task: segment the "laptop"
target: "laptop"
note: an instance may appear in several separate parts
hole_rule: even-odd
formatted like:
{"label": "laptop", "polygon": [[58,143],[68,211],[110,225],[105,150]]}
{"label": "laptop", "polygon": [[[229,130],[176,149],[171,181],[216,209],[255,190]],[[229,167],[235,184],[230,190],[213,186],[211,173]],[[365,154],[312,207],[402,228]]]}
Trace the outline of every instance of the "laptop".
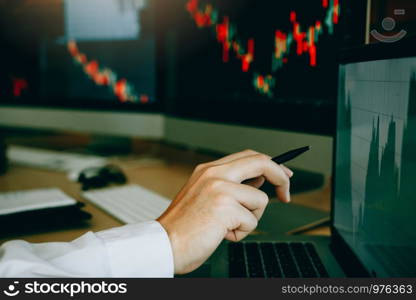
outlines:
{"label": "laptop", "polygon": [[[416,277],[416,199],[414,195],[416,180],[416,57],[406,56],[399,46],[380,44],[368,46],[350,52],[344,56],[339,72],[339,95],[337,101],[337,131],[334,145],[333,182],[331,216],[331,237],[316,236],[260,235],[247,237],[244,241],[238,243],[224,242],[208,261],[210,277],[281,277],[285,278],[304,277]],[[278,227],[278,220],[273,220]]]}

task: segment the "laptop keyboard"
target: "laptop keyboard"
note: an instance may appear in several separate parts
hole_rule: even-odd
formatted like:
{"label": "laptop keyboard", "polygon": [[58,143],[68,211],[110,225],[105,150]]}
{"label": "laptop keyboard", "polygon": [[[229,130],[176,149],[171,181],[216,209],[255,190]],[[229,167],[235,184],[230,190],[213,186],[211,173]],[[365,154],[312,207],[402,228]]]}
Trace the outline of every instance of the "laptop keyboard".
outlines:
{"label": "laptop keyboard", "polygon": [[328,273],[325,268],[313,244],[312,243],[290,242],[291,243],[279,242],[275,243],[269,242],[242,242],[238,243],[228,243],[229,263],[229,277],[236,277],[269,278],[297,278],[301,277],[306,278],[329,277]]}

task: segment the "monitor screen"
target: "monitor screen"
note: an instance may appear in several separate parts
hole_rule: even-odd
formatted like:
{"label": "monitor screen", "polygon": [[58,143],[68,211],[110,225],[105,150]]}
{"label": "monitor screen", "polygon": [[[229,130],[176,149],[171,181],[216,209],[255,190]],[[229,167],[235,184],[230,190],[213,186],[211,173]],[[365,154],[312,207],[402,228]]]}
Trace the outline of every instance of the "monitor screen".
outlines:
{"label": "monitor screen", "polygon": [[0,103],[66,106],[98,108],[102,107],[121,108],[142,107],[151,106],[157,102],[156,91],[156,73],[154,21],[152,2],[145,0],[49,0],[35,1],[25,0],[13,1],[1,0],[0,4],[2,28],[8,28],[0,36],[2,46],[0,50],[3,66],[0,70]]}
{"label": "monitor screen", "polygon": [[191,118],[204,118],[210,120],[306,131],[331,134],[335,128],[335,109],[337,90],[337,61],[338,39],[342,14],[340,1],[336,0],[285,1],[219,0],[175,0],[170,9],[173,13],[168,19],[172,21],[166,31],[167,67],[167,95],[169,100],[174,102],[171,112],[177,116]]}
{"label": "monitor screen", "polygon": [[354,63],[350,63],[340,68],[340,89],[338,101],[338,116],[335,176],[335,197],[334,226],[350,247],[366,265],[371,274],[377,276],[391,276],[412,277],[416,276],[416,247],[415,218],[416,204],[414,200],[416,165],[416,58],[412,57]]}

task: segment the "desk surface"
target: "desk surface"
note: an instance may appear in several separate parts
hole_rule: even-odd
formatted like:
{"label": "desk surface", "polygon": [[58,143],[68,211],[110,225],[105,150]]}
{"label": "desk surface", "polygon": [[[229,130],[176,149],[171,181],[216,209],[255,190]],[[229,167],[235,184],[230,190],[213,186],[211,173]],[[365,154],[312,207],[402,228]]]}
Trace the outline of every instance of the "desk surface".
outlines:
{"label": "desk surface", "polygon": [[[141,148],[141,153],[114,160],[125,172],[130,183],[135,183],[143,186],[171,199],[175,197],[180,188],[185,184],[196,164],[214,159],[214,156],[200,154],[192,151],[179,149],[161,144],[139,143],[135,146]],[[22,239],[33,242],[69,241],[78,237],[88,231],[97,231],[121,225],[121,223],[98,208],[90,204],[80,196],[80,187],[78,183],[70,181],[66,173],[12,165],[5,175],[0,176],[0,191],[9,191],[25,189],[53,187],[59,188],[74,198],[86,204],[84,209],[93,215],[88,227],[82,228],[59,230],[31,235],[15,236],[7,239]],[[329,211],[330,200],[330,191],[329,184],[325,184],[323,188],[313,191],[292,195],[292,202],[325,211]],[[328,235],[330,230],[326,227],[311,231],[311,234],[319,234]],[[0,239],[0,244],[6,240]]]}

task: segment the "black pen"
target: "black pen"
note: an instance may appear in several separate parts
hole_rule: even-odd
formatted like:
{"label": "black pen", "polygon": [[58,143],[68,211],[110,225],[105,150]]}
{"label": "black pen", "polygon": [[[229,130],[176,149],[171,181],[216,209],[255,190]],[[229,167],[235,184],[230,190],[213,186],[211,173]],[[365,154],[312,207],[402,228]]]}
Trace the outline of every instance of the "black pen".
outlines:
{"label": "black pen", "polygon": [[282,164],[291,160],[302,154],[310,149],[310,146],[307,146],[303,147],[289,151],[273,158],[272,159],[275,163],[280,164]]}

